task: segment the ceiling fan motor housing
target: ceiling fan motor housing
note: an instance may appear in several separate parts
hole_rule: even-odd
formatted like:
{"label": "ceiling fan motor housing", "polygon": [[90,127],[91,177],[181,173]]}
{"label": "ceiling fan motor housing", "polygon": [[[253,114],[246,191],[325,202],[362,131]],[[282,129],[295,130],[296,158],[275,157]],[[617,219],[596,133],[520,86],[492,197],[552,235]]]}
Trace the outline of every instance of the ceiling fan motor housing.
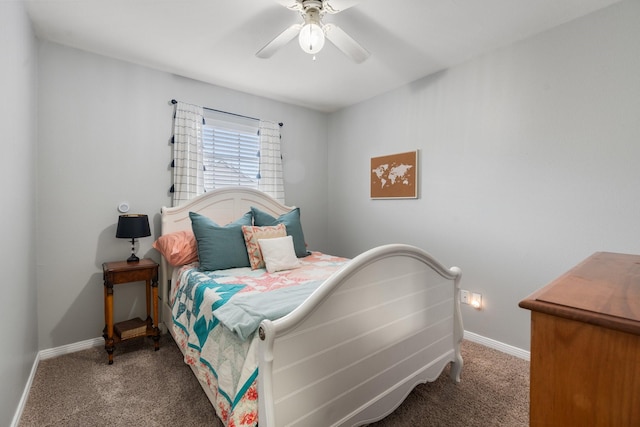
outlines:
{"label": "ceiling fan motor housing", "polygon": [[324,15],[323,11],[322,2],[314,0],[307,0],[303,2],[303,10],[301,14],[306,24],[313,23],[320,26],[320,21],[323,15]]}

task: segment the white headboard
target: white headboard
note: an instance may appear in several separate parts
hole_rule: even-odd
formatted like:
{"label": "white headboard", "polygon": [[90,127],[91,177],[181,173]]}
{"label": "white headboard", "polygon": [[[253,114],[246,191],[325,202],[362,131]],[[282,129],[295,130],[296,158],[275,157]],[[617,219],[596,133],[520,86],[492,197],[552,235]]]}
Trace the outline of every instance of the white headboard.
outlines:
{"label": "white headboard", "polygon": [[[276,217],[293,209],[278,202],[267,194],[260,191],[244,187],[228,187],[210,191],[190,200],[186,203],[177,207],[161,207],[161,235],[183,230],[191,230],[191,221],[188,212],[196,212],[210,218],[219,225],[225,225],[236,220],[251,209],[251,207],[255,207]],[[159,285],[160,283],[160,297],[163,304],[163,317],[165,312],[165,305],[167,304],[173,267],[162,257],[161,259]]]}

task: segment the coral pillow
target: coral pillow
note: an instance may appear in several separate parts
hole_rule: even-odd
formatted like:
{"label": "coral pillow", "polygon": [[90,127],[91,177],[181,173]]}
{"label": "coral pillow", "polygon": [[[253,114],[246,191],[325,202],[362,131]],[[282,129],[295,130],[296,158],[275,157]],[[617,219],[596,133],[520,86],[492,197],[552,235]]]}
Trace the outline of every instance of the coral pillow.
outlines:
{"label": "coral pillow", "polygon": [[163,256],[171,265],[176,266],[188,264],[198,260],[197,245],[194,233],[190,230],[180,231],[160,236],[152,245],[155,249],[159,251]]}
{"label": "coral pillow", "polygon": [[243,226],[242,229],[249,258],[252,271],[253,270],[266,267],[265,265],[258,241],[260,239],[267,239],[287,236],[285,224],[279,224],[275,226]]}

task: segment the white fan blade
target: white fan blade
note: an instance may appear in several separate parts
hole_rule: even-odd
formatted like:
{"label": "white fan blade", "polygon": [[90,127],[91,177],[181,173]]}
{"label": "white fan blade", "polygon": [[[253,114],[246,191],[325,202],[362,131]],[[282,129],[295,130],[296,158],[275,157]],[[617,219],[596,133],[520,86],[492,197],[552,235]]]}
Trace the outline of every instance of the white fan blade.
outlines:
{"label": "white fan blade", "polygon": [[333,14],[338,13],[359,4],[359,0],[324,0],[323,3],[323,7],[326,12]]}
{"label": "white fan blade", "polygon": [[301,2],[297,0],[275,0],[275,1],[288,9],[292,10],[301,11],[303,10]]}
{"label": "white fan blade", "polygon": [[355,61],[357,63],[363,63],[370,55],[370,53],[339,27],[333,24],[325,24],[324,29],[326,38],[340,50]]}
{"label": "white fan blade", "polygon": [[260,58],[268,58],[272,56],[277,50],[284,46],[297,36],[302,28],[302,24],[294,24],[286,29],[256,53],[256,56]]}

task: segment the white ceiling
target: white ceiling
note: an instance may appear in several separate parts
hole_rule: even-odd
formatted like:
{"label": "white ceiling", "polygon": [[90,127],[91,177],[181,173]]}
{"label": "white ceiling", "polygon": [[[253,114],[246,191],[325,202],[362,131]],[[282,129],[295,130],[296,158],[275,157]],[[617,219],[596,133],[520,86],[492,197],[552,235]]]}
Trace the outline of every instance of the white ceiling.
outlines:
{"label": "white ceiling", "polygon": [[351,105],[497,48],[502,47],[612,4],[621,0],[360,0],[357,5],[334,15],[327,14],[323,21],[338,25],[371,52],[371,58],[357,65],[328,42],[314,61],[293,40],[269,59],[259,59],[253,54],[288,26],[302,21],[298,13],[286,9],[275,0],[26,0],[28,13],[39,38],[214,84],[298,105],[329,112]]}

